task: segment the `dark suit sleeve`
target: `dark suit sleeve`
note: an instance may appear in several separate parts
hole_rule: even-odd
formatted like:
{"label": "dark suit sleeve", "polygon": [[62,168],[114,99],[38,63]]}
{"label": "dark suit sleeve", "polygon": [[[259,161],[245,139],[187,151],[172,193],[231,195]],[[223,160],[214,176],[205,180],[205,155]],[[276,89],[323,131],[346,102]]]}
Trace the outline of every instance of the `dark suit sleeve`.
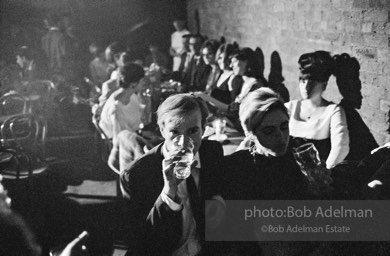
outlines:
{"label": "dark suit sleeve", "polygon": [[157,163],[151,156],[145,156],[135,161],[129,168],[121,174],[121,186],[124,197],[129,199],[129,214],[133,232],[137,242],[131,245],[131,250],[135,252],[142,253],[148,252],[151,254],[161,255],[168,254],[176,249],[182,234],[182,216],[181,211],[172,211],[162,200],[160,195],[162,190],[161,178],[162,180],[161,168],[155,166],[161,166],[161,162]]}

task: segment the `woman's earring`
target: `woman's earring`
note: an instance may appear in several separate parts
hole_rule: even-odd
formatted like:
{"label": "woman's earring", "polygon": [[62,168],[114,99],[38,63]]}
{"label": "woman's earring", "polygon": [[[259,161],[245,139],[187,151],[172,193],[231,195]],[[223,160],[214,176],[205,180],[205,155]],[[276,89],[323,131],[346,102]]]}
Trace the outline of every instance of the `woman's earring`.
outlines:
{"label": "woman's earring", "polygon": [[252,134],[250,135],[249,136],[249,142],[250,140],[249,145],[249,151],[252,156],[255,163],[256,163],[256,157],[255,157],[257,153],[257,151],[254,135]]}

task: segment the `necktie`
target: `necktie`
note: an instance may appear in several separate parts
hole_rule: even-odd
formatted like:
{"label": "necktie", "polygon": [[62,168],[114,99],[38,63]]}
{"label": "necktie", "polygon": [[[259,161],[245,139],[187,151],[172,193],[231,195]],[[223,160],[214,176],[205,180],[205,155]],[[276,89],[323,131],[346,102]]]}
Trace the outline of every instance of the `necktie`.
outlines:
{"label": "necktie", "polygon": [[187,184],[188,196],[190,201],[192,213],[196,222],[197,232],[200,236],[202,242],[204,235],[204,204],[202,204],[198,190],[193,177],[191,174],[186,180]]}

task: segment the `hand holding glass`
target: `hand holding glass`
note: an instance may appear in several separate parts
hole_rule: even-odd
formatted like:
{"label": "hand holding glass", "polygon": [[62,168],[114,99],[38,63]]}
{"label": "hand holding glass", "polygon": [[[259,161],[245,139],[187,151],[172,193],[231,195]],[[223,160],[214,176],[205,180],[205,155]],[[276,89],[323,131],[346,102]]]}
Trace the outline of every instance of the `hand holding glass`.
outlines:
{"label": "hand holding glass", "polygon": [[175,168],[174,166],[173,172],[177,179],[184,179],[188,178],[191,174],[191,165],[193,161],[194,156],[193,152],[194,146],[192,139],[189,137],[185,137],[184,135],[180,135],[176,137],[175,137],[173,141],[173,150],[176,151],[180,152],[178,156],[176,156],[180,158],[175,163]]}
{"label": "hand holding glass", "polygon": [[329,186],[333,181],[330,175],[329,170],[322,166],[319,154],[313,143],[308,143],[294,149],[294,153],[293,154],[296,161],[300,167],[301,171],[307,178],[312,188],[317,187],[313,190],[318,193],[322,190],[328,190]]}

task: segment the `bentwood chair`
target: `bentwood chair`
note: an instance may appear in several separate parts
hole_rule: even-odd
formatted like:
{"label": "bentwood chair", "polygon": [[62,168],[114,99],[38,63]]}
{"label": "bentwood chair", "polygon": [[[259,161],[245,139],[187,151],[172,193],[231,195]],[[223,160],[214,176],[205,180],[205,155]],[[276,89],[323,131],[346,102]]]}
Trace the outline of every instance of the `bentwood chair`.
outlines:
{"label": "bentwood chair", "polygon": [[17,93],[8,93],[0,97],[0,116],[4,117],[8,117],[14,115],[26,113],[28,109],[27,108],[27,103],[24,97],[21,95]]}
{"label": "bentwood chair", "polygon": [[29,112],[42,116],[47,118],[49,112],[51,108],[49,106],[52,101],[52,91],[55,87],[54,83],[49,80],[37,80],[29,83],[27,89],[27,93],[25,97],[29,102]]}
{"label": "bentwood chair", "polygon": [[[30,177],[34,174],[41,173],[47,169],[45,162],[45,148],[46,130],[45,123],[42,124],[33,114],[29,113],[26,114],[18,115],[8,118],[1,126],[1,144],[3,149],[12,150],[15,154],[19,168],[16,169],[15,177],[16,179]],[[9,172],[8,175],[12,175],[12,172]]]}

